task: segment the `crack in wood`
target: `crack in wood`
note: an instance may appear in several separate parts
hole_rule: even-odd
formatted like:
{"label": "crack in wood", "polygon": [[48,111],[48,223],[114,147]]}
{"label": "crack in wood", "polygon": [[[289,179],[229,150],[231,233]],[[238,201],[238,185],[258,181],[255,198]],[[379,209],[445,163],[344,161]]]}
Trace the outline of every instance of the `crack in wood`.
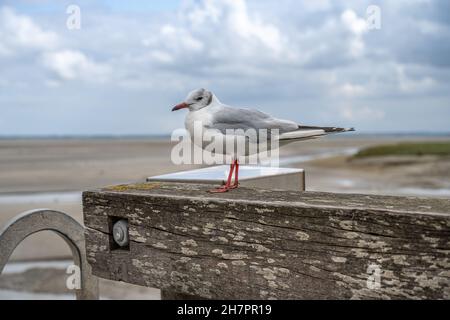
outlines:
{"label": "crack in wood", "polygon": [[[83,193],[83,206],[87,237],[86,242],[87,253],[94,272],[100,276],[146,286],[151,285],[204,298],[241,299],[288,299],[409,298],[450,299],[450,200],[320,193],[304,193],[254,190],[243,188],[236,192],[218,195],[206,194],[207,186],[169,183],[150,190],[129,190],[118,192],[99,190]],[[130,227],[130,252],[109,251],[108,216],[128,218]],[[381,289],[369,290],[366,283],[371,274],[366,270],[372,262],[381,267]]]}

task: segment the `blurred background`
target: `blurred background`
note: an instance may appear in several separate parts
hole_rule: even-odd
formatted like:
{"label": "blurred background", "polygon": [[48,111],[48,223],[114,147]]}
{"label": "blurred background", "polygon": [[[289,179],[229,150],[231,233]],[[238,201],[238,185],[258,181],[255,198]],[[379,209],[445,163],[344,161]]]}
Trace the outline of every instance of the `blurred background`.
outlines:
{"label": "blurred background", "polygon": [[[46,207],[67,212],[81,222],[81,192],[86,189],[132,181],[143,181],[145,177],[195,167],[172,165],[170,133],[183,126],[185,112],[170,113],[173,105],[183,100],[189,91],[202,86],[211,90],[226,104],[259,109],[277,116],[312,125],[356,127],[356,132],[288,146],[281,153],[281,166],[306,168],[306,190],[439,197],[450,197],[450,1],[424,0],[369,1],[286,0],[268,1],[239,0],[99,1],[8,1],[0,0],[0,226],[22,211]],[[56,235],[43,233],[29,238],[18,247],[0,279],[0,299],[18,298],[37,299],[74,297],[65,287],[65,268],[71,264],[69,250]],[[159,291],[103,281],[101,287],[102,298],[159,298]]]}

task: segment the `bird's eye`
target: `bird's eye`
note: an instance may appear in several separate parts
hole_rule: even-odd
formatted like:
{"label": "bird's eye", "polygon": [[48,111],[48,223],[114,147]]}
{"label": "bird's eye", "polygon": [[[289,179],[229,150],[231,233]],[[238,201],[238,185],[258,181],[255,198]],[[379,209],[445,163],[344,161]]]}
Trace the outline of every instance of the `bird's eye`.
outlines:
{"label": "bird's eye", "polygon": [[203,100],[202,99],[203,97],[202,98],[201,96],[194,99],[197,101]]}

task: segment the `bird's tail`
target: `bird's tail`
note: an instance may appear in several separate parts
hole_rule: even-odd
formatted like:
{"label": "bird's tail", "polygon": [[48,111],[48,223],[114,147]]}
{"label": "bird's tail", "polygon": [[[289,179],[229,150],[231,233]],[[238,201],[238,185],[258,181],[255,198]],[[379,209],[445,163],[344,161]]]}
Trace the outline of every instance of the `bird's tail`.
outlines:
{"label": "bird's tail", "polygon": [[299,125],[298,130],[282,133],[279,137],[280,143],[286,143],[296,141],[300,141],[314,139],[330,134],[335,133],[347,132],[356,130],[353,128],[326,127],[310,126],[305,126]]}

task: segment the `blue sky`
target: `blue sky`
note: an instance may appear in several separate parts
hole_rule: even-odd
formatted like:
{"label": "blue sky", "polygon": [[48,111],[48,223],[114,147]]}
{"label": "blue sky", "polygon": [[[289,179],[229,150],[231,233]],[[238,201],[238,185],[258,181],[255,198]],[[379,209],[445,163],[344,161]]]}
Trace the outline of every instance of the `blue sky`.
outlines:
{"label": "blue sky", "polygon": [[[257,108],[282,118],[288,118],[304,124],[354,126],[361,132],[450,132],[450,2],[426,0],[354,1],[299,1],[295,0],[261,1],[252,0],[108,1],[0,1],[0,135],[23,135],[164,134],[183,126],[184,112],[171,113],[171,107],[183,99],[190,90],[203,86],[213,91],[222,102],[232,105]],[[79,5],[81,12],[81,30],[68,30],[66,7],[72,4]],[[381,9],[381,29],[373,30],[367,28],[366,8],[374,3]]]}

